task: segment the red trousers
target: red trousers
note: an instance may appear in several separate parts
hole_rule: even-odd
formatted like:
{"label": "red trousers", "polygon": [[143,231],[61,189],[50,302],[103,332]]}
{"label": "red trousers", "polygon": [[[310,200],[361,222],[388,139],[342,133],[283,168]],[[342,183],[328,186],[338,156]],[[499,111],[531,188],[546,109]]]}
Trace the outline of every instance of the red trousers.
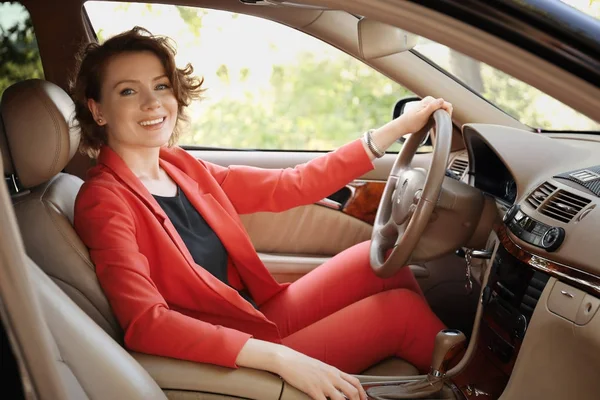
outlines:
{"label": "red trousers", "polygon": [[429,370],[436,334],[445,327],[429,307],[410,269],[404,268],[392,278],[382,279],[373,274],[369,261],[369,242],[364,242],[344,251],[292,284],[288,288],[260,307],[260,311],[278,326],[285,345],[312,357],[334,366],[347,373],[359,373],[380,361],[391,356],[397,356],[411,363],[422,372]]}

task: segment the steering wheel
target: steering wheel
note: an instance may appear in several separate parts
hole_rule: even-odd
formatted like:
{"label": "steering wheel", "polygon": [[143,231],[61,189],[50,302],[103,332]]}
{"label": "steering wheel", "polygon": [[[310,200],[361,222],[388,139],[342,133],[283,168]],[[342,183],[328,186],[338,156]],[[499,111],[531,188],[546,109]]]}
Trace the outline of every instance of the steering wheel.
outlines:
{"label": "steering wheel", "polygon": [[[416,133],[412,134],[403,146],[392,168],[382,195],[374,223],[370,247],[370,264],[375,274],[383,279],[392,276],[405,266],[429,222],[438,200],[445,175],[452,143],[452,122],[448,113],[441,109],[435,111],[426,126]],[[435,144],[428,172],[420,168],[411,168],[410,164],[422,140],[429,129],[435,130]]]}

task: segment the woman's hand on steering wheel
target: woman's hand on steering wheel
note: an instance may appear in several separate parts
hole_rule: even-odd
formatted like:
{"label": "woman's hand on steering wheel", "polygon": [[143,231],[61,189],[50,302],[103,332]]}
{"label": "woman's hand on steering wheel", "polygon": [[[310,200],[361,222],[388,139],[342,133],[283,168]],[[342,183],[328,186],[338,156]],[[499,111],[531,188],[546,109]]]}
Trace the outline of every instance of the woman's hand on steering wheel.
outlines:
{"label": "woman's hand on steering wheel", "polygon": [[389,122],[371,133],[372,139],[378,149],[385,151],[401,137],[410,133],[415,133],[422,129],[427,123],[433,112],[439,109],[443,109],[451,115],[453,110],[452,104],[440,98],[436,99],[432,97],[428,96],[405,111],[400,117]]}
{"label": "woman's hand on steering wheel", "polygon": [[430,96],[427,96],[413,106],[407,109],[397,120],[403,120],[402,123],[403,127],[406,132],[403,133],[399,132],[400,136],[404,134],[417,132],[425,126],[433,112],[439,109],[444,109],[451,117],[453,109],[452,104],[440,98],[436,99]]}

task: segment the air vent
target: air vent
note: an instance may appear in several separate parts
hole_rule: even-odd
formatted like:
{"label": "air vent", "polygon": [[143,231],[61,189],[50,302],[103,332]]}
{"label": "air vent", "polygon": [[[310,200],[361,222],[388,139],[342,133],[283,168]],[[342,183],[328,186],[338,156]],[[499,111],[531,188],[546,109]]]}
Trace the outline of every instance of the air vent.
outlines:
{"label": "air vent", "polygon": [[581,197],[565,190],[560,189],[552,195],[552,197],[545,203],[541,207],[540,212],[545,215],[565,223],[569,222],[586,206],[590,203],[589,199]]}
{"label": "air vent", "polygon": [[549,279],[549,276],[538,271],[537,270],[531,278],[528,286],[524,294],[519,308],[521,312],[526,318],[528,323],[531,319],[531,317],[546,284]]}
{"label": "air vent", "polygon": [[460,180],[463,176],[468,166],[468,160],[461,158],[455,158],[452,162],[449,168],[449,169],[453,174],[456,179]]}
{"label": "air vent", "polygon": [[569,176],[583,183],[585,183],[600,179],[600,175],[594,172],[587,169],[583,169],[585,170],[580,170],[569,174]]}
{"label": "air vent", "polygon": [[530,195],[527,199],[527,201],[535,210],[558,188],[548,182],[545,182],[536,189]]}

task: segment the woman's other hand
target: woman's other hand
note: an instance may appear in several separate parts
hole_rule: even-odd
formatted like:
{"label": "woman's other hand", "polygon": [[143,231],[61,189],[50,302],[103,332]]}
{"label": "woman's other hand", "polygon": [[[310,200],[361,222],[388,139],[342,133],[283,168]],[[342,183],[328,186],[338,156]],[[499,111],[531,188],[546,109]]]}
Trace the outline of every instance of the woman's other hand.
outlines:
{"label": "woman's other hand", "polygon": [[318,400],[324,400],[328,398],[332,400],[342,400],[345,398],[353,400],[366,400],[367,396],[358,379],[316,359],[312,358],[286,347],[285,350],[281,352],[279,361],[280,363],[279,373],[282,378],[290,384],[307,394],[313,399]]}
{"label": "woman's other hand", "polygon": [[280,375],[285,381],[308,395],[315,400],[342,400],[346,398],[352,400],[367,400],[367,396],[358,379],[318,360],[305,355],[285,346],[254,339],[250,339],[242,349],[236,360],[236,365],[266,370]]}

